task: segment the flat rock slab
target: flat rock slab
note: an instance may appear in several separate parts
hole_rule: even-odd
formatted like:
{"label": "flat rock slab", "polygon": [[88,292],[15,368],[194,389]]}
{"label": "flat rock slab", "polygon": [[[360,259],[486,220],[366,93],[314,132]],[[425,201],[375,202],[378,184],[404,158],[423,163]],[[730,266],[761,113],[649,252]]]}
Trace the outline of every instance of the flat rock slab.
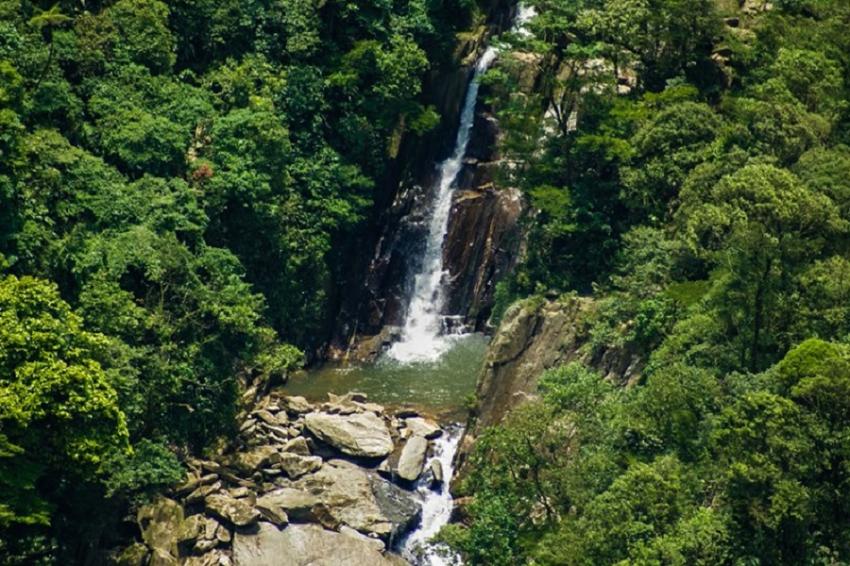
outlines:
{"label": "flat rock slab", "polygon": [[358,413],[344,416],[318,412],[314,412],[305,416],[305,424],[309,431],[320,439],[346,454],[358,457],[376,458],[386,456],[393,451],[394,445],[386,424],[382,418],[370,412]]}
{"label": "flat rock slab", "polygon": [[374,545],[368,542],[314,525],[291,525],[282,530],[268,523],[260,523],[258,532],[249,534],[237,533],[233,543],[233,561],[235,566],[396,566],[408,563],[399,558],[386,556],[377,550]]}

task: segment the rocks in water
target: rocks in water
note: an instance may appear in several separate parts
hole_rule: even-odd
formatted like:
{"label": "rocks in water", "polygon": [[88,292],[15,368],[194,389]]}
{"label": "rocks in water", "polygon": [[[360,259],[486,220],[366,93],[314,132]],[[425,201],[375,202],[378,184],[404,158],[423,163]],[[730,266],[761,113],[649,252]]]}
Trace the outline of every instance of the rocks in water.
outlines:
{"label": "rocks in water", "polygon": [[422,471],[428,446],[428,440],[423,436],[416,435],[410,438],[405,444],[400,456],[397,468],[397,475],[402,479],[406,481],[413,482],[418,478]]}
{"label": "rocks in water", "polygon": [[282,530],[270,524],[261,523],[258,532],[249,534],[237,533],[233,543],[233,559],[235,566],[387,566],[399,563],[387,558],[370,543],[359,538],[324,529],[316,525],[292,525]]}
{"label": "rocks in water", "polygon": [[386,456],[393,451],[394,445],[386,424],[382,418],[371,412],[356,413],[344,416],[317,412],[306,414],[305,422],[307,429],[318,438],[344,453],[349,455],[358,457],[377,458]]}
{"label": "rocks in water", "polygon": [[224,494],[215,494],[205,498],[205,508],[215,516],[227,521],[236,526],[242,527],[251,525],[257,522],[260,516],[259,512],[243,499],[236,499]]}
{"label": "rocks in water", "polygon": [[442,464],[439,459],[433,459],[430,464],[430,469],[432,476],[431,483],[432,487],[437,487],[441,485],[444,481],[444,472]]}
{"label": "rocks in water", "polygon": [[418,435],[430,440],[437,438],[443,433],[442,429],[432,420],[417,416],[404,419],[404,423],[405,429],[411,431],[412,435]]}
{"label": "rocks in water", "polygon": [[304,397],[298,396],[290,396],[283,399],[283,404],[288,412],[295,414],[302,414],[307,413],[313,410],[313,408]]}

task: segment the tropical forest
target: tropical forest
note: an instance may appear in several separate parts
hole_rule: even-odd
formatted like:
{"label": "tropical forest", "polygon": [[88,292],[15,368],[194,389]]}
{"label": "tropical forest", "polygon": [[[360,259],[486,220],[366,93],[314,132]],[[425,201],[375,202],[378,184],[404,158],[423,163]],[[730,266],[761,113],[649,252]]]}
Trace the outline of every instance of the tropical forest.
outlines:
{"label": "tropical forest", "polygon": [[850,565],[850,2],[832,0],[0,0],[0,565],[152,566],[537,566]]}

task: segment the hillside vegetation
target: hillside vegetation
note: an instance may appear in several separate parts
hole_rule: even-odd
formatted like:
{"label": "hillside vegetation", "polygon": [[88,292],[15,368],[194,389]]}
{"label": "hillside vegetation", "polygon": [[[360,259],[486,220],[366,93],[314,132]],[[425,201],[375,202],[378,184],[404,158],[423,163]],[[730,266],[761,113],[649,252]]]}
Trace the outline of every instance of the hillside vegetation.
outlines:
{"label": "hillside vegetation", "polygon": [[126,502],[183,477],[178,458],[203,449],[233,430],[239,385],[270,381],[302,363],[300,348],[315,347],[354,237],[363,228],[376,190],[402,130],[416,136],[435,126],[441,117],[418,101],[425,72],[451,59],[457,30],[469,28],[477,8],[468,0],[372,2],[341,0],[181,0],[53,1],[0,0],[0,563],[100,561],[91,551],[109,546]]}
{"label": "hillside vegetation", "polygon": [[624,388],[606,381],[591,368],[574,364],[550,371],[541,380],[539,400],[528,403],[480,439],[462,492],[472,497],[467,524],[448,528],[443,535],[474,564],[834,564],[850,562],[850,259],[850,132],[849,128],[850,6],[842,0],[788,0],[715,3],[709,0],[540,0],[527,36],[515,36],[516,66],[527,74],[529,60],[539,67],[532,94],[521,92],[523,74],[506,65],[490,75],[494,103],[506,132],[502,150],[514,164],[505,175],[524,190],[536,212],[529,220],[529,256],[500,291],[501,304],[534,293],[593,292],[597,304],[588,348],[622,347],[646,361],[639,383]]}

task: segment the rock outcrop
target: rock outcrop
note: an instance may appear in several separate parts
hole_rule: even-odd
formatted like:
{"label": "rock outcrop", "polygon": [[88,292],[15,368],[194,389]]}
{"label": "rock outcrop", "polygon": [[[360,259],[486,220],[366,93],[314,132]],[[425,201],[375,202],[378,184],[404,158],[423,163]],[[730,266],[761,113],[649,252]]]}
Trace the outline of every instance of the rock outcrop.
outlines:
{"label": "rock outcrop", "polygon": [[479,379],[476,394],[478,406],[476,428],[492,425],[500,421],[511,408],[536,393],[537,381],[545,370],[574,361],[582,361],[601,372],[609,379],[621,382],[637,377],[643,362],[628,350],[615,349],[594,353],[585,347],[589,339],[588,317],[595,305],[589,298],[567,297],[558,300],[530,299],[514,304],[504,314],[501,325],[491,341]]}
{"label": "rock outcrop", "polygon": [[[287,397],[274,390],[243,417],[237,442],[212,460],[188,460],[189,476],[183,484],[138,510],[139,540],[114,555],[117,563],[130,565],[259,566],[266,564],[376,564],[406,564],[386,549],[417,523],[422,509],[410,483],[421,475],[431,439],[443,433],[433,421],[406,413],[393,415],[356,392],[342,396],[330,394],[327,403],[312,404],[299,397]],[[391,463],[390,454],[404,454]],[[390,470],[390,474],[378,474],[379,468]]]}

